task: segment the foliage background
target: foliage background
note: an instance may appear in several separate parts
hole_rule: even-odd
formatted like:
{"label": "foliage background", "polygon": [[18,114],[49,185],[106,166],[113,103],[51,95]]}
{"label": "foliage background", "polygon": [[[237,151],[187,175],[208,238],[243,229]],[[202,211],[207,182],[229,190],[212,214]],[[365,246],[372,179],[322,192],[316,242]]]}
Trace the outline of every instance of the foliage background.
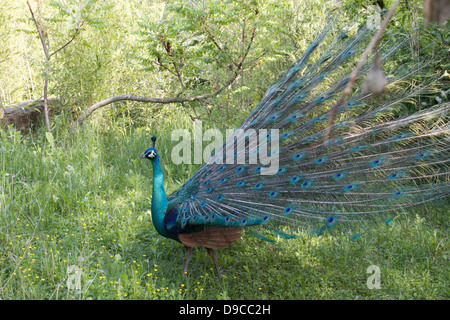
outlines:
{"label": "foliage background", "polygon": [[[142,0],[82,1],[68,0],[59,2],[41,1],[41,10],[52,48],[56,48],[71,38],[70,9],[76,7],[87,20],[77,38],[51,61],[50,95],[60,98],[62,106],[51,111],[53,137],[44,136],[43,128],[25,136],[11,128],[0,132],[0,299],[449,299],[448,233],[448,202],[420,207],[403,220],[375,234],[360,238],[356,243],[333,234],[314,238],[300,232],[297,240],[281,240],[273,245],[247,236],[231,247],[218,251],[218,261],[227,277],[220,282],[216,278],[206,251],[195,250],[187,278],[180,275],[185,253],[181,245],[157,236],[150,219],[151,169],[137,158],[149,144],[149,136],[157,135],[168,194],[177,189],[196,169],[195,165],[174,165],[169,162],[171,149],[170,132],[176,128],[193,128],[193,119],[201,119],[205,125],[221,129],[237,127],[270,86],[301,54],[326,21],[327,12],[341,4],[347,18],[355,17],[362,8],[372,5],[370,1],[326,1],[322,0],[174,1]],[[42,97],[44,56],[25,1],[6,0],[0,3],[0,106]],[[93,103],[123,93],[155,97],[168,97],[209,93],[236,74],[240,57],[249,44],[253,29],[257,29],[249,54],[240,70],[248,68],[226,91],[209,101],[167,105],[120,102],[97,111],[74,137],[68,134],[71,122]],[[419,34],[410,47],[404,49],[398,60],[431,57],[435,60],[427,72],[439,74],[449,69],[449,37],[448,24],[441,29],[433,25]],[[423,24],[421,1],[403,1],[386,34],[407,33]],[[381,290],[368,290],[366,268],[373,264],[381,266]],[[81,269],[81,289],[74,292],[67,288],[68,268],[74,264]],[[447,98],[442,95],[423,97],[421,103],[432,104],[434,99]],[[171,56],[161,40],[161,34],[171,45]],[[208,30],[219,45],[220,50],[208,36]]]}

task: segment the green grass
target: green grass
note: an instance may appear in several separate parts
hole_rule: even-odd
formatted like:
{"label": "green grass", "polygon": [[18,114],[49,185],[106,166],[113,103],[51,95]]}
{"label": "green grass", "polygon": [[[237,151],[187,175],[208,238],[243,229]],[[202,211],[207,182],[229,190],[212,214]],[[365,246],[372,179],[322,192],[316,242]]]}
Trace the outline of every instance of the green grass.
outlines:
{"label": "green grass", "polygon": [[[181,273],[184,261],[184,249],[180,244],[159,236],[153,228],[150,215],[151,171],[149,163],[138,158],[149,145],[149,138],[155,133],[159,135],[158,150],[163,160],[170,158],[170,134],[156,128],[184,126],[189,123],[178,120],[172,124],[138,130],[127,129],[110,131],[88,125],[72,139],[64,134],[56,135],[56,143],[46,139],[43,133],[23,137],[14,130],[0,131],[0,299],[449,299],[448,204],[442,203],[417,209],[422,215],[411,214],[374,234],[363,236],[356,241],[330,234],[314,238],[300,232],[297,239],[269,243],[247,235],[235,244],[217,252],[218,261],[226,277],[221,281],[217,279],[212,262],[204,249],[194,249],[188,275],[183,277]],[[167,160],[163,163],[167,193],[174,191],[195,171],[195,166],[170,166]],[[372,264],[380,267],[381,289],[368,289],[367,280],[370,275],[366,270]],[[80,290],[75,291],[67,289],[67,281],[72,274],[69,266],[76,266],[81,270]]]}

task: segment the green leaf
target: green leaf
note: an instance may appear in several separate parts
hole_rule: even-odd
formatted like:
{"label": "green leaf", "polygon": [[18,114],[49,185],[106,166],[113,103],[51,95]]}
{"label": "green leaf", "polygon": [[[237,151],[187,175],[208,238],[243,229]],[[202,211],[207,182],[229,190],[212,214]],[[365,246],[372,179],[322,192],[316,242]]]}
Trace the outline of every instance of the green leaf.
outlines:
{"label": "green leaf", "polygon": [[46,138],[50,145],[53,150],[55,147],[55,141],[53,136],[52,133],[48,132],[46,132]]}

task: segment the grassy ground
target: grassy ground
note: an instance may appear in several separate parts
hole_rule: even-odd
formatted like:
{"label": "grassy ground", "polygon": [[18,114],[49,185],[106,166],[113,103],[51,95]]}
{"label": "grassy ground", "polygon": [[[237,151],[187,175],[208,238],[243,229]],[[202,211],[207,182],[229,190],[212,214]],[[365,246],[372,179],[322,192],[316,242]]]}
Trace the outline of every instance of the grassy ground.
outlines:
{"label": "grassy ground", "polygon": [[[412,213],[377,233],[361,237],[355,241],[331,235],[312,237],[300,233],[297,239],[271,243],[247,236],[232,246],[218,251],[217,256],[226,278],[219,282],[206,250],[194,249],[188,276],[182,277],[181,272],[184,261],[184,248],[178,243],[162,238],[153,228],[150,215],[151,171],[150,164],[137,158],[149,144],[149,139],[155,132],[160,135],[158,150],[163,160],[169,158],[171,150],[165,150],[170,136],[156,130],[116,130],[110,133],[88,126],[71,140],[67,137],[57,137],[56,142],[41,135],[23,137],[15,131],[0,131],[0,299],[446,299],[450,298],[448,244],[448,202],[416,209],[427,218]],[[194,166],[169,166],[167,160],[164,164],[167,192],[172,193],[194,170]],[[381,289],[368,289],[367,282],[372,273],[367,273],[367,267],[377,265],[380,269]],[[74,281],[77,269],[81,273],[79,290],[69,290],[66,283]]]}

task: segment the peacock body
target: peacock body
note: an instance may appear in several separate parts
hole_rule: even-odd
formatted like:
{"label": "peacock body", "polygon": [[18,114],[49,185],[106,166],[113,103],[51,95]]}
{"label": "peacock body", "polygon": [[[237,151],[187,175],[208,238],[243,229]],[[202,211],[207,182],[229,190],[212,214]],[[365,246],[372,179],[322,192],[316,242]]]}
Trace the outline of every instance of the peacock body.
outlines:
{"label": "peacock body", "polygon": [[[166,198],[164,188],[163,175],[155,145],[144,152],[141,157],[150,159],[153,166],[152,220],[157,231],[162,235],[185,244],[187,252],[185,273],[189,262],[192,247],[202,246],[208,249],[220,274],[213,249],[222,248],[238,240],[244,228],[260,238],[270,241],[275,237],[293,238],[290,228],[305,228],[318,235],[336,229],[347,231],[352,238],[356,239],[381,223],[388,224],[412,207],[435,200],[448,201],[450,190],[448,164],[449,160],[449,129],[448,114],[450,103],[441,101],[430,107],[424,108],[413,102],[420,94],[425,93],[435,84],[437,77],[406,89],[398,89],[397,84],[418,74],[427,64],[426,60],[410,65],[395,65],[396,52],[409,43],[410,37],[389,39],[380,46],[378,60],[384,65],[392,65],[394,69],[386,78],[386,92],[382,96],[360,90],[352,95],[337,109],[331,129],[332,135],[327,139],[327,120],[331,108],[339,98],[350,77],[343,67],[355,62],[353,57],[365,48],[374,32],[368,25],[354,21],[333,33],[334,16],[317,36],[300,59],[287,70],[276,84],[269,88],[261,101],[239,127],[246,133],[245,139],[228,139],[221,150],[215,152],[182,187]],[[260,174],[265,165],[250,160],[250,155],[259,155],[263,152],[278,157],[278,169],[272,174]],[[245,161],[241,163],[226,161],[226,148],[232,148],[235,157],[244,152]],[[359,82],[376,67],[373,63],[373,55],[358,74]],[[260,148],[261,140],[267,143],[267,149]],[[268,130],[264,136],[258,135],[260,129]],[[254,137],[259,143],[250,143]]]}

